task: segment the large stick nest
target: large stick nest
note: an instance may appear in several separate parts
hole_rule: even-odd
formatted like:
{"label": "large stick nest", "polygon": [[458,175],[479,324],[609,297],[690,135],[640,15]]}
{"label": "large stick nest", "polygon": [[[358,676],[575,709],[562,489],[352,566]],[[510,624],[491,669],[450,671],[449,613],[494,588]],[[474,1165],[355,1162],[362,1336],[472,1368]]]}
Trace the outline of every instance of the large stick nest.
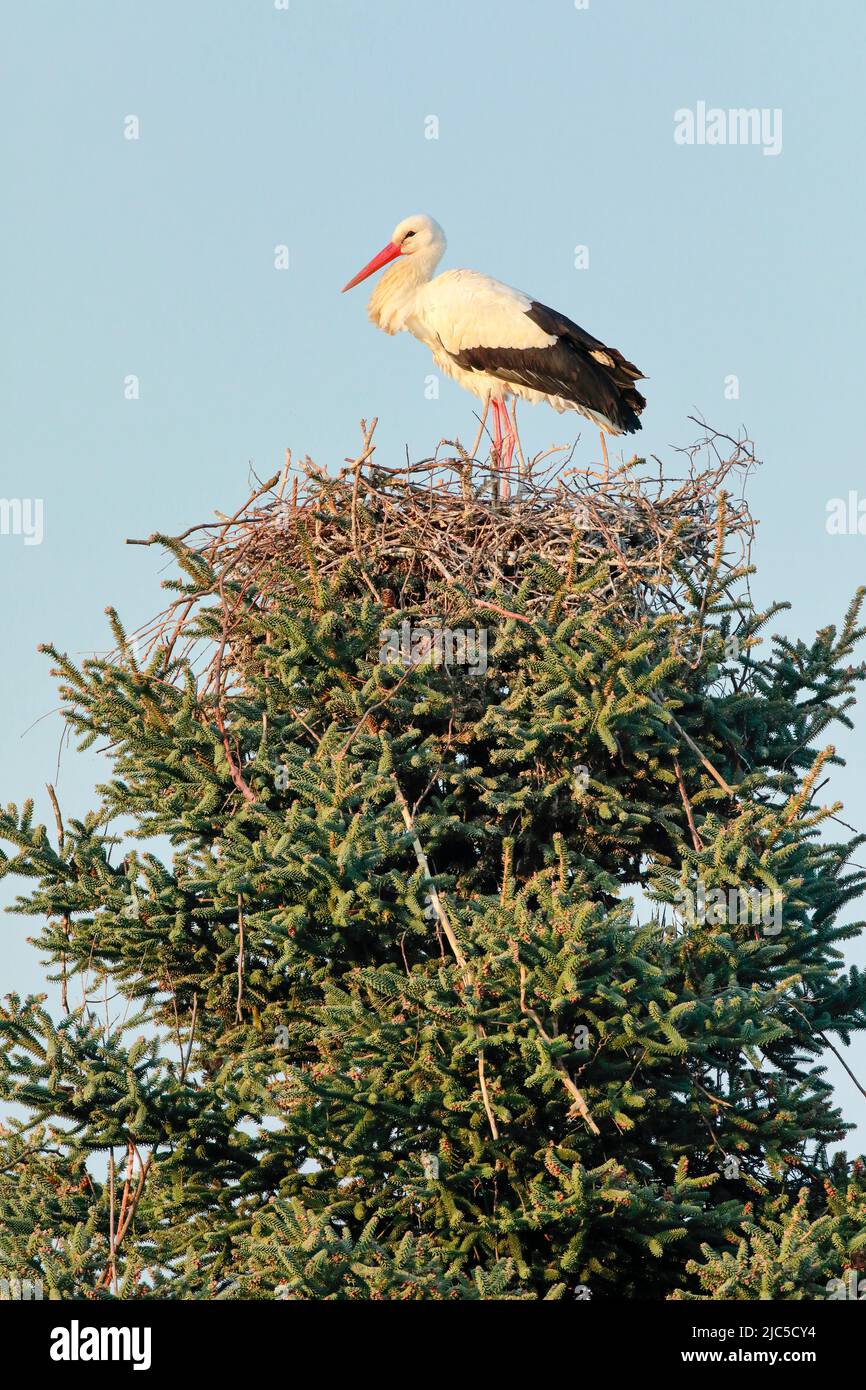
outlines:
{"label": "large stick nest", "polygon": [[178,638],[190,638],[197,604],[209,593],[220,598],[229,645],[233,621],[250,602],[265,607],[289,587],[289,575],[312,574],[321,582],[354,565],[358,583],[386,608],[410,614],[433,610],[441,620],[480,606],[507,614],[509,597],[521,589],[520,606],[524,616],[549,599],[550,586],[531,577],[533,569],[578,577],[603,562],[595,597],[631,614],[681,609],[685,589],[710,573],[747,565],[755,527],[743,494],[746,477],[756,461],[750,440],[707,430],[696,445],[674,451],[674,466],[636,457],[605,472],[570,467],[573,451],[551,450],[519,468],[507,499],[498,496],[500,476],[493,461],[476,459],[457,442],[442,441],[446,453],[400,468],[385,467],[375,459],[374,423],[362,422],[363,448],[335,474],[328,474],[309,459],[295,465],[289,454],[283,471],[258,487],[235,516],[193,526],[179,537],[154,536],[134,544],[161,543],[205,562],[213,578],[193,597],[180,598],[138,637],[149,645],[174,648]]}

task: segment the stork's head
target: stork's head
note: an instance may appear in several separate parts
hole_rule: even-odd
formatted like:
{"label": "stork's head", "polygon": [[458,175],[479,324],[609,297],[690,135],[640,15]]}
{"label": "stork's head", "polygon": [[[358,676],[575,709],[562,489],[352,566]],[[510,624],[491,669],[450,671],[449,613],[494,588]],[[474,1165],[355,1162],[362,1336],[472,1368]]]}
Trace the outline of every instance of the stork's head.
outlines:
{"label": "stork's head", "polygon": [[344,286],[343,292],[355,286],[398,257],[415,257],[419,270],[423,266],[429,276],[443,254],[446,246],[445,234],[435,219],[426,214],[416,214],[402,220],[394,230],[391,239],[381,251],[356,275]]}

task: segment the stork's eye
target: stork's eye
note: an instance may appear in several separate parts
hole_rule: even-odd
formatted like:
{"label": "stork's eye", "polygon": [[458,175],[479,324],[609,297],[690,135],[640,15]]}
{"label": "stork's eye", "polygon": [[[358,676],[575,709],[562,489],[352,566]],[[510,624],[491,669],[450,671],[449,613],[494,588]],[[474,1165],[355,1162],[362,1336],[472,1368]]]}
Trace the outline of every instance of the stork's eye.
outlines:
{"label": "stork's eye", "polygon": [[411,230],[404,235],[404,243],[409,239],[415,235],[415,231]]}

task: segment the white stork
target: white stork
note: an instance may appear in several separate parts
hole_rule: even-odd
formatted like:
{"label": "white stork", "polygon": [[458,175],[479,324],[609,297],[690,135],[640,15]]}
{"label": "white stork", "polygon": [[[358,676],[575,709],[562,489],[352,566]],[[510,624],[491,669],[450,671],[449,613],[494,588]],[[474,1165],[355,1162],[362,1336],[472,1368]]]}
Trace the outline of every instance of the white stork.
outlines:
{"label": "white stork", "polygon": [[509,397],[546,402],[559,412],[574,410],[594,422],[604,434],[633,433],[641,428],[639,417],[646,403],[634,384],[644,375],[617,351],[591,336],[570,319],[517,290],[475,271],[460,268],[432,277],[447,245],[443,230],[431,216],[420,213],[400,221],[387,245],[344,287],[344,293],[392,261],[396,261],[377,284],[367,306],[370,320],[389,334],[407,330],[429,347],[439,368],[493,408],[493,444],[505,487],[516,441],[516,429],[506,407]]}

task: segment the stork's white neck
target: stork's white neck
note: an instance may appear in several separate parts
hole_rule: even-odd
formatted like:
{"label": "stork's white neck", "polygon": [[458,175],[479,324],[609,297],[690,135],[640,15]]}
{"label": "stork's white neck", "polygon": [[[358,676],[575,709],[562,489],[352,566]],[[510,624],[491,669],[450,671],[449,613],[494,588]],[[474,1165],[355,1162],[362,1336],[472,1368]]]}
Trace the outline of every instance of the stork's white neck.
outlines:
{"label": "stork's white neck", "polygon": [[429,282],[444,252],[444,244],[436,243],[408,255],[402,255],[390,266],[377,283],[368,303],[368,314],[371,321],[385,332],[393,334],[405,328],[409,319],[413,316],[419,290]]}

